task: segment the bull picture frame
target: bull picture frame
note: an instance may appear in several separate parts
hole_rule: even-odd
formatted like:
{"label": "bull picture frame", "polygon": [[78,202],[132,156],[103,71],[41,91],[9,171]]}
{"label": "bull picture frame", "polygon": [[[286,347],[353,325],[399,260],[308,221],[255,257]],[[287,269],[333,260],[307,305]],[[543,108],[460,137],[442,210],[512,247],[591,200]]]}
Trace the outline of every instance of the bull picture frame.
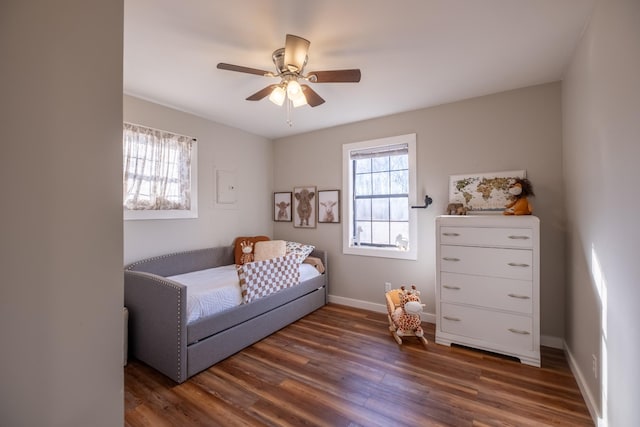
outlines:
{"label": "bull picture frame", "polygon": [[318,223],[340,223],[340,190],[322,190],[318,192]]}
{"label": "bull picture frame", "polygon": [[297,228],[316,228],[317,191],[315,186],[299,186],[293,188],[293,226]]}
{"label": "bull picture frame", "polygon": [[273,221],[278,222],[292,222],[292,192],[274,192],[274,202]]}

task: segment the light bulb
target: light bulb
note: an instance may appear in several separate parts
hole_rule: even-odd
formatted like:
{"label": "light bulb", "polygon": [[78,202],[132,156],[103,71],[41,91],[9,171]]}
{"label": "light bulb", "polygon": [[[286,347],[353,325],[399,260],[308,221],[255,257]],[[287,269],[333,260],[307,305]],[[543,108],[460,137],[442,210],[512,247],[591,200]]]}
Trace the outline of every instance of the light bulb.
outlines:
{"label": "light bulb", "polygon": [[306,98],[302,92],[299,92],[294,98],[290,97],[292,103],[294,107],[298,107],[300,106],[307,105],[307,101]]}
{"label": "light bulb", "polygon": [[302,93],[302,89],[299,83],[295,80],[290,80],[287,85],[287,94],[290,99],[294,99],[295,98],[300,94]]}
{"label": "light bulb", "polygon": [[299,83],[295,80],[289,80],[287,87],[287,96],[291,101],[293,106],[296,107],[302,106],[307,104],[307,100]]}
{"label": "light bulb", "polygon": [[283,87],[279,86],[278,85],[271,93],[269,97],[269,100],[275,104],[279,106],[282,106],[284,102],[286,95],[286,93]]}

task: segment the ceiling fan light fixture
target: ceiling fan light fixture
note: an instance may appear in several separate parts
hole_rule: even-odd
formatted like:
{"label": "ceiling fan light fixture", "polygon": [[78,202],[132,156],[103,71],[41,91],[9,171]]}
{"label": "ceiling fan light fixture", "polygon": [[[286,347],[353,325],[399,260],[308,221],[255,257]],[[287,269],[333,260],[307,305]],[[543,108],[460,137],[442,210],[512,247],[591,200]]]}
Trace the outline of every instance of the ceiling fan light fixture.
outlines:
{"label": "ceiling fan light fixture", "polygon": [[275,88],[274,89],[269,96],[269,100],[275,104],[279,106],[282,106],[285,100],[287,94],[283,87],[279,86]]}
{"label": "ceiling fan light fixture", "polygon": [[306,98],[302,92],[299,92],[297,96],[292,98],[290,97],[291,102],[294,107],[298,107],[302,106],[307,105],[307,101]]}
{"label": "ceiling fan light fixture", "polygon": [[302,94],[302,89],[299,83],[295,80],[290,80],[287,84],[287,94],[290,99],[294,99],[298,97],[298,96]]}
{"label": "ceiling fan light fixture", "polygon": [[309,48],[310,42],[303,38],[295,35],[287,34],[286,36],[284,58],[284,64],[290,72],[297,73],[301,73],[307,61],[307,53]]}
{"label": "ceiling fan light fixture", "polygon": [[291,102],[294,107],[298,107],[300,106],[307,105],[307,101],[301,86],[296,79],[292,79],[287,82],[287,96]]}

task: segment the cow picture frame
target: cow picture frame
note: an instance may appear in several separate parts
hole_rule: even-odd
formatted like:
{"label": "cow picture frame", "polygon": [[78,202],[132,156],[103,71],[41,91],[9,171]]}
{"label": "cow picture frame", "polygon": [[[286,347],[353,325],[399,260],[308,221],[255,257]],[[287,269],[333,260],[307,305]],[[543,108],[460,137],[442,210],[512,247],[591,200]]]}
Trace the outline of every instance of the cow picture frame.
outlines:
{"label": "cow picture frame", "polygon": [[273,221],[278,222],[292,222],[292,192],[274,192]]}
{"label": "cow picture frame", "polygon": [[340,223],[340,190],[322,190],[318,192],[318,223]]}
{"label": "cow picture frame", "polygon": [[293,226],[297,228],[316,228],[317,191],[315,186],[299,186],[293,188]]}

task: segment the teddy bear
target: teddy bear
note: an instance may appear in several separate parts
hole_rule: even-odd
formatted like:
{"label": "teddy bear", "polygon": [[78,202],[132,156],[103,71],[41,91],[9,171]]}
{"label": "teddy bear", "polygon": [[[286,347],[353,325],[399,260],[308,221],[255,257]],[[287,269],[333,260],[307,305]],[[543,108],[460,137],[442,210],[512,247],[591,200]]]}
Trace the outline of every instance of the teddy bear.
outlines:
{"label": "teddy bear", "polygon": [[505,215],[530,215],[532,212],[532,206],[528,200],[528,196],[534,196],[533,188],[529,180],[525,178],[514,178],[510,184],[508,192],[511,195],[512,201],[507,204],[503,213]]}
{"label": "teddy bear", "polygon": [[245,241],[243,240],[240,244],[242,252],[242,254],[240,258],[240,264],[244,264],[246,263],[253,262],[254,261],[254,257],[253,250],[254,243],[250,241]]}
{"label": "teddy bear", "polygon": [[394,337],[399,344],[403,343],[400,337],[407,336],[416,336],[426,345],[427,341],[424,336],[424,332],[421,326],[421,319],[420,314],[423,309],[423,305],[420,300],[420,294],[415,285],[411,285],[411,290],[402,285],[399,291],[397,291],[399,298],[399,305],[393,310],[392,305],[388,303],[390,325],[390,329]]}

